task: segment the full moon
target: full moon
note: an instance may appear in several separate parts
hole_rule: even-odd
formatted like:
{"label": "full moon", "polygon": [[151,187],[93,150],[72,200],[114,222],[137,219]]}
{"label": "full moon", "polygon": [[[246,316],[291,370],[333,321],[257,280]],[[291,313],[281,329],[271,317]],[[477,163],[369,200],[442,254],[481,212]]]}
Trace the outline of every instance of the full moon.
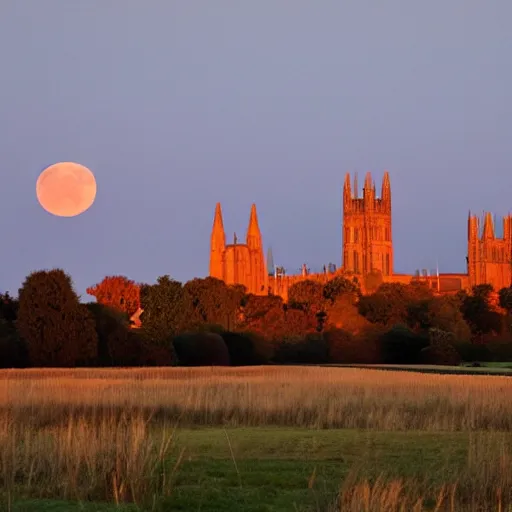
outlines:
{"label": "full moon", "polygon": [[40,204],[45,210],[54,215],[62,217],[73,217],[79,215],[89,209],[96,197],[96,181],[92,172],[86,167],[76,163],[70,162],[60,162],[52,165],[45,169],[39,176],[36,185],[36,192],[37,198]]}

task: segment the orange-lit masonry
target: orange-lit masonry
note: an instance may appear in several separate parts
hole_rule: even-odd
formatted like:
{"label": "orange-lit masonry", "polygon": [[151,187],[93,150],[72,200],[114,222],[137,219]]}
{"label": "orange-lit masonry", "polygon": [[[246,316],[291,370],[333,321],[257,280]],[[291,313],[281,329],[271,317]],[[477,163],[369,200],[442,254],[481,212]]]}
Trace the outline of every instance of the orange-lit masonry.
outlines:
{"label": "orange-lit masonry", "polygon": [[216,207],[211,239],[210,260],[210,276],[224,280],[228,284],[241,284],[247,287],[248,292],[260,295],[272,294],[280,296],[287,300],[289,287],[293,284],[306,279],[324,283],[340,274],[357,276],[365,292],[367,276],[377,274],[383,282],[394,282],[406,284],[419,279],[426,280],[436,293],[453,293],[480,284],[489,283],[497,290],[511,285],[512,275],[512,215],[503,218],[503,238],[496,238],[491,214],[487,213],[482,224],[477,217],[470,214],[468,220],[468,273],[443,273],[438,276],[423,276],[394,273],[393,256],[391,184],[389,174],[385,171],[380,196],[376,195],[376,187],[370,172],[365,177],[362,198],[358,194],[357,176],[352,187],[350,174],[346,175],[343,190],[342,267],[336,270],[329,268],[320,273],[309,273],[306,268],[300,274],[286,275],[281,269],[269,275],[264,255],[263,243],[257,217],[256,205],[252,205],[245,243],[239,244],[236,238],[233,244],[226,244],[220,203]]}

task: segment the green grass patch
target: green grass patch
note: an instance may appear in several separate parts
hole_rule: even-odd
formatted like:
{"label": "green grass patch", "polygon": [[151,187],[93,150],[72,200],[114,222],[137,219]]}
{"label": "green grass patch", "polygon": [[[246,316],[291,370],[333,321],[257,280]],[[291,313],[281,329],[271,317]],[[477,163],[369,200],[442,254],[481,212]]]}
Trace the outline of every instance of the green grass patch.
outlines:
{"label": "green grass patch", "polygon": [[[268,511],[310,511],[325,510],[328,504],[332,503],[345,477],[356,468],[361,478],[375,479],[379,475],[427,480],[434,486],[455,480],[467,461],[470,434],[462,432],[451,433],[427,432],[379,432],[348,430],[317,430],[273,428],[253,428],[213,429],[187,429],[177,431],[172,456],[168,462],[171,468],[183,450],[182,461],[175,476],[173,492],[170,498],[157,501],[157,510],[199,510],[203,512]],[[74,512],[108,512],[112,511],[131,512],[138,509],[132,507],[116,508],[112,505],[71,503],[52,501],[17,501],[13,511]]]}

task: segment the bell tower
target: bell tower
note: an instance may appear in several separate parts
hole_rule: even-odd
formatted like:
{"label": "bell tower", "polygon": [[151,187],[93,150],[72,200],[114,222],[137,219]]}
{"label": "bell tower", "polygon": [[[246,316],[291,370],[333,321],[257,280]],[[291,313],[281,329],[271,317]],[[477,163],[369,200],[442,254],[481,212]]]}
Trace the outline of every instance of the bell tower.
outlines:
{"label": "bell tower", "polygon": [[391,186],[388,172],[386,171],[383,177],[380,197],[376,197],[376,188],[370,172],[366,174],[363,189],[363,198],[359,197],[357,174],[354,179],[354,188],[352,192],[350,174],[346,174],[343,192],[343,252],[342,256],[343,266],[346,271],[363,276],[373,271],[381,272],[383,276],[391,276],[393,271],[392,221],[391,208]]}

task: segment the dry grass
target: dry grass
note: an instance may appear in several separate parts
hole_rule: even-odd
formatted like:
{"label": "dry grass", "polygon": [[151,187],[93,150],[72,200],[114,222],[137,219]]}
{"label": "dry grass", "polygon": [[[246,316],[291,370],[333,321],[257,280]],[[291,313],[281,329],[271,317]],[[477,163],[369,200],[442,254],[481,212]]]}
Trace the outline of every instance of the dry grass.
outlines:
{"label": "dry grass", "polygon": [[[428,479],[407,481],[383,476],[374,482],[353,475],[345,481],[333,510],[354,512],[445,511],[507,511],[512,504],[512,453],[509,434],[512,430],[512,379],[506,377],[431,375],[344,368],[288,367],[257,367],[253,368],[187,368],[104,370],[47,370],[6,371],[0,372],[0,487],[5,490],[9,504],[15,496],[58,497],[69,500],[132,502],[150,509],[158,498],[172,494],[173,477],[182,457],[170,467],[169,452],[172,442],[171,424],[202,426],[212,425],[249,426],[281,425],[320,428],[356,428],[386,430],[473,431],[466,467],[456,480],[434,488]],[[308,485],[314,486],[314,474]]]}
{"label": "dry grass", "polygon": [[324,428],[356,428],[386,430],[466,431],[481,430],[512,431],[512,379],[508,377],[440,375],[344,368],[292,367],[255,367],[251,368],[183,368],[107,370],[48,370],[6,371],[0,374],[0,408],[9,410],[12,415],[31,420],[35,416],[43,424],[59,421],[71,412],[87,416],[101,410],[117,413],[135,410],[175,422],[179,417],[180,425],[281,426]]}

